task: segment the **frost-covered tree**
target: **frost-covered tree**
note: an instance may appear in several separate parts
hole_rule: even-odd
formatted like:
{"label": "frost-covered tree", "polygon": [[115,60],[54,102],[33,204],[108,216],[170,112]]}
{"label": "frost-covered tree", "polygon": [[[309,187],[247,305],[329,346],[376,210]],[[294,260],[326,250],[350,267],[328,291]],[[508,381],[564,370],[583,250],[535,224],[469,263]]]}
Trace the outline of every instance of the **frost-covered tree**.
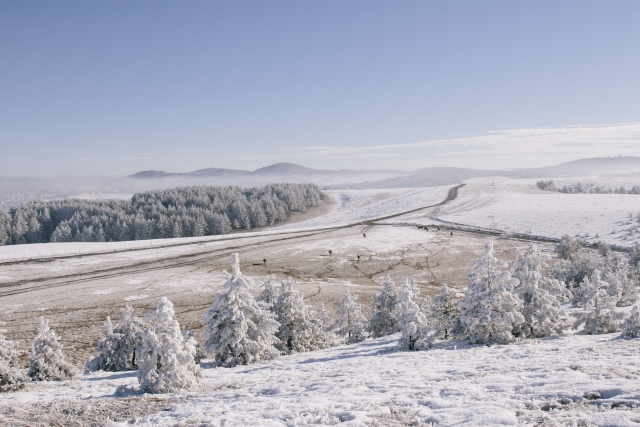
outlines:
{"label": "frost-covered tree", "polygon": [[192,338],[185,338],[176,319],[172,303],[165,297],[161,297],[158,302],[155,312],[151,318],[149,327],[141,333],[142,342],[140,348],[136,350],[136,362],[138,366],[138,380],[141,392],[158,393],[168,393],[192,389],[197,385],[202,375],[200,367],[195,363],[196,349],[196,341]]}
{"label": "frost-covered tree", "polygon": [[396,303],[397,291],[395,284],[388,276],[383,283],[383,288],[381,293],[377,295],[373,303],[372,312],[372,317],[369,323],[369,330],[373,338],[377,338],[393,334],[397,329],[397,323],[394,316],[394,311]]}
{"label": "frost-covered tree", "polygon": [[32,353],[29,362],[28,377],[35,381],[51,381],[66,380],[74,378],[78,372],[76,368],[67,360],[62,350],[63,346],[59,342],[59,338],[55,333],[55,331],[49,328],[48,321],[41,316],[39,319],[38,331],[32,346]]}
{"label": "frost-covered tree", "polygon": [[566,259],[570,259],[572,255],[582,248],[582,246],[579,241],[574,240],[566,234],[562,236],[561,240],[557,246],[556,251],[561,258]]}
{"label": "frost-covered tree", "polygon": [[515,329],[515,335],[522,336],[528,338],[534,337],[539,338],[561,333],[569,326],[567,316],[560,304],[568,299],[568,293],[562,283],[557,280],[543,277],[544,256],[540,254],[534,244],[530,244],[525,254],[516,249],[516,253],[520,256],[510,264],[510,270],[512,277],[518,280],[518,285],[515,289],[523,304],[522,313],[525,321]]}
{"label": "frost-covered tree", "polygon": [[195,345],[196,351],[194,356],[194,360],[196,364],[200,364],[202,360],[206,359],[206,355],[202,348],[201,344],[197,341],[191,329],[183,329],[182,332],[184,340],[193,342]]}
{"label": "frost-covered tree", "polygon": [[25,383],[24,373],[16,366],[17,360],[21,353],[17,348],[15,341],[7,340],[4,334],[6,333],[6,329],[2,328],[6,323],[0,321],[0,392],[11,391],[21,388]]}
{"label": "frost-covered tree", "polygon": [[[529,244],[527,250],[523,253],[518,249],[515,250],[517,257],[509,266],[509,270],[513,278],[517,279],[519,283],[515,290],[520,295],[522,290],[527,288],[528,280],[534,280],[537,286],[557,298],[560,303],[568,302],[573,296],[571,292],[563,282],[545,274],[546,263],[549,259],[548,255],[539,252],[535,244]],[[535,275],[529,275],[532,273],[538,273]]]}
{"label": "frost-covered tree", "polygon": [[608,295],[606,290],[609,285],[601,279],[599,270],[595,270],[591,277],[584,280],[581,286],[583,290],[581,300],[579,304],[584,310],[577,314],[574,326],[577,329],[580,325],[584,324],[584,332],[588,334],[604,334],[618,331],[623,314],[615,308],[616,298]]}
{"label": "frost-covered tree", "polygon": [[336,304],[337,314],[338,318],[333,327],[334,332],[347,343],[354,343],[362,341],[367,338],[368,334],[366,326],[367,322],[361,311],[361,306],[357,301],[357,295],[352,295],[348,289],[342,300]]}
{"label": "frost-covered tree", "polygon": [[32,201],[12,208],[8,214],[0,213],[0,244],[82,241],[113,241],[195,236],[226,233],[232,228],[247,228],[271,225],[286,218],[287,211],[304,211],[308,208],[328,201],[328,197],[314,184],[284,184],[270,184],[262,188],[243,189],[235,186],[219,187],[208,186],[188,187],[151,191],[136,194],[129,200],[107,200],[93,201],[63,198],[49,201]]}
{"label": "frost-covered tree", "polygon": [[443,284],[438,295],[434,297],[431,307],[430,314],[430,323],[434,330],[434,336],[438,338],[448,339],[451,337],[454,326],[461,312],[456,295],[456,291]]}
{"label": "frost-covered tree", "polygon": [[516,329],[521,335],[527,338],[538,338],[550,336],[556,334],[560,334],[569,327],[568,318],[558,299],[540,286],[541,276],[539,272],[530,272],[525,280],[525,284],[519,293],[523,304],[522,313],[525,321]]}
{"label": "frost-covered tree", "polygon": [[280,342],[278,346],[282,354],[288,354],[319,350],[328,347],[333,340],[322,326],[322,322],[313,315],[310,307],[304,304],[302,292],[295,289],[295,281],[288,279],[281,283],[281,290],[277,299],[273,306],[273,311],[280,326],[276,335]]}
{"label": "frost-covered tree", "polygon": [[129,304],[122,310],[122,319],[113,327],[109,316],[103,327],[105,334],[98,343],[96,350],[97,354],[94,358],[89,360],[85,365],[85,372],[89,372],[101,370],[106,371],[124,371],[137,370],[135,350],[140,348],[142,342],[141,333],[147,326],[142,319],[133,316],[133,309]]}
{"label": "frost-covered tree", "polygon": [[397,295],[394,316],[397,322],[397,326],[401,333],[401,337],[399,341],[399,346],[401,350],[421,350],[429,347],[430,341],[427,318],[416,301],[418,291],[414,281],[406,279],[400,291]]}
{"label": "frost-covered tree", "polygon": [[117,371],[124,370],[121,366],[119,355],[119,343],[122,341],[121,334],[114,333],[110,318],[108,316],[102,329],[106,333],[99,341],[96,348],[97,356],[89,360],[85,365],[85,372],[91,372],[100,370],[107,371]]}
{"label": "frost-covered tree", "polygon": [[629,316],[623,324],[623,330],[621,335],[636,338],[640,338],[640,310],[638,310],[638,306],[634,306]]}
{"label": "frost-covered tree", "polygon": [[474,262],[474,272],[469,275],[470,282],[467,288],[465,295],[459,302],[462,312],[459,320],[466,330],[470,341],[477,344],[505,344],[513,342],[516,338],[513,333],[524,321],[522,314],[522,303],[514,292],[514,288],[518,283],[517,279],[513,279],[508,271],[502,271],[498,269],[506,267],[506,263],[493,257],[493,245],[490,241],[485,244],[485,248],[482,258]]}
{"label": "frost-covered tree", "polygon": [[272,310],[273,306],[279,295],[281,288],[277,287],[273,282],[273,276],[268,276],[262,286],[263,290],[256,300],[263,308],[268,310]]}
{"label": "frost-covered tree", "polygon": [[144,320],[133,315],[133,309],[131,305],[127,305],[121,310],[122,314],[122,318],[114,328],[114,332],[120,335],[121,339],[119,345],[120,357],[123,362],[123,370],[137,370],[136,357],[136,349],[140,348],[142,344],[142,340],[141,336],[142,332],[147,326]]}
{"label": "frost-covered tree", "polygon": [[[328,328],[330,328],[326,325],[331,324],[332,320],[328,313],[328,310],[325,309],[324,304],[323,302],[320,302],[320,309],[316,310],[317,316],[321,324],[323,329],[329,333]],[[334,341],[335,341],[335,336],[330,334],[330,338]]]}
{"label": "frost-covered tree", "polygon": [[239,256],[236,252],[231,255],[232,274],[224,272],[227,280],[223,287],[227,290],[216,295],[210,309],[203,314],[203,323],[206,327],[203,337],[203,347],[205,351],[211,354],[215,353],[215,361],[217,365],[227,367],[250,364],[275,358],[280,354],[275,346],[279,341],[275,336],[279,325],[273,313],[261,307],[248,290],[255,285],[252,280],[241,273],[239,263]]}

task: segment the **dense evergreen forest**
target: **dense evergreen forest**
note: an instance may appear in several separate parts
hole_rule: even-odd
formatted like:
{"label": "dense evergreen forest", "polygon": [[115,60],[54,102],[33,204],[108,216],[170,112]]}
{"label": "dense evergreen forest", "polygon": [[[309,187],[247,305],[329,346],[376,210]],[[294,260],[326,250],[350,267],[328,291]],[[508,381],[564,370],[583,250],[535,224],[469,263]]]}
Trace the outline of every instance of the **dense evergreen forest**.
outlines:
{"label": "dense evergreen forest", "polygon": [[0,210],[0,245],[13,244],[80,241],[88,242],[137,240],[161,238],[202,236],[227,233],[234,229],[248,229],[270,225],[285,219],[288,211],[304,212],[307,208],[328,202],[328,196],[315,184],[282,184],[268,184],[262,188],[243,189],[236,186],[195,186],[153,191],[135,194],[130,201],[114,200],[97,201],[72,199],[64,199],[52,201],[33,201],[11,208],[8,213]]}

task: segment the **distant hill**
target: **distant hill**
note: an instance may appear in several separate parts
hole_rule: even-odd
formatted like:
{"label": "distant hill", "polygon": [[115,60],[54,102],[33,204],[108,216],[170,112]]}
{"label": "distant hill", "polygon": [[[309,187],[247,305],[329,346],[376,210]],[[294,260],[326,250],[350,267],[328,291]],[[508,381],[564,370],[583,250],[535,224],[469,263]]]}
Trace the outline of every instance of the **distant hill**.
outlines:
{"label": "distant hill", "polygon": [[186,173],[172,173],[161,171],[145,171],[134,174],[132,178],[151,180],[171,178],[210,178],[238,185],[252,185],[256,182],[280,181],[297,182],[314,182],[328,189],[343,189],[347,188],[360,189],[397,188],[422,187],[455,184],[468,179],[487,176],[501,176],[515,178],[556,178],[566,176],[586,176],[597,175],[606,176],[617,175],[640,176],[640,157],[620,156],[582,159],[546,167],[506,170],[489,170],[449,167],[437,167],[425,168],[410,172],[387,170],[366,171],[362,170],[319,170],[292,163],[278,163],[260,168],[254,171],[217,168],[208,168]]}
{"label": "distant hill", "polygon": [[514,177],[526,177],[530,178],[545,177],[579,176],[600,175],[606,176],[615,175],[619,175],[640,174],[640,157],[630,156],[620,156],[616,157],[606,157],[581,159],[547,167],[503,171],[499,174]]}
{"label": "distant hill", "polygon": [[350,188],[355,189],[405,188],[446,185],[455,184],[468,179],[486,176],[500,176],[514,178],[555,178],[567,176],[589,176],[593,175],[608,176],[617,175],[640,176],[640,157],[624,156],[614,157],[581,159],[552,166],[536,168],[509,170],[483,170],[466,168],[444,167],[425,168],[397,177],[381,180],[356,183],[342,183],[331,186],[327,188],[340,189]]}
{"label": "distant hill", "polygon": [[355,176],[362,175],[383,174],[387,176],[392,175],[399,175],[406,174],[406,172],[391,170],[367,170],[363,171],[355,170],[320,170],[307,167],[292,163],[282,162],[260,168],[254,171],[241,170],[218,168],[208,168],[186,173],[174,173],[152,170],[139,172],[130,176],[134,178],[149,179],[175,177],[237,177],[288,176]]}

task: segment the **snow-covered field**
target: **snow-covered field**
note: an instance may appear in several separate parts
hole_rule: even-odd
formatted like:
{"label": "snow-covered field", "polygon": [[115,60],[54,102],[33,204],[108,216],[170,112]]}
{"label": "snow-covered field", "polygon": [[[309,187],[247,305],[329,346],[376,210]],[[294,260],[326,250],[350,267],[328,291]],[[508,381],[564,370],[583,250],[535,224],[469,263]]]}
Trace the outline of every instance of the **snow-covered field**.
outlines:
{"label": "snow-covered field", "polygon": [[329,213],[299,222],[294,222],[257,231],[244,232],[238,235],[225,235],[168,239],[156,239],[136,241],[112,242],[84,242],[52,243],[0,246],[0,261],[52,256],[76,255],[147,248],[151,249],[193,243],[202,243],[226,241],[235,236],[247,237],[266,236],[283,232],[337,226],[367,220],[439,203],[446,197],[449,186],[414,189],[367,190],[337,190],[328,192],[336,202]]}
{"label": "snow-covered field", "polygon": [[[594,336],[577,335],[526,341],[519,345],[495,346],[471,346],[462,340],[437,343],[431,350],[418,352],[397,352],[397,335],[347,346],[283,357],[274,361],[233,368],[216,368],[204,363],[204,378],[199,391],[182,395],[186,400],[171,409],[137,419],[134,425],[291,426],[316,425],[411,425],[416,422],[441,426],[553,425],[582,426],[637,426],[640,421],[640,370],[639,361],[640,339],[620,339],[617,334]],[[4,395],[0,405],[15,405],[59,399],[80,399],[87,406],[95,399],[111,399],[119,396],[115,390],[120,386],[136,387],[135,373],[95,373],[67,383],[37,383],[28,385],[27,390]]]}
{"label": "snow-covered field", "polygon": [[[109,401],[116,405],[148,399],[151,410],[121,425],[297,426],[308,425],[398,426],[405,425],[470,426],[518,425],[631,426],[640,425],[640,339],[624,339],[615,334],[591,336],[570,333],[558,337],[524,341],[516,345],[472,346],[462,340],[436,343],[430,351],[398,352],[395,336],[280,358],[273,361],[234,368],[216,368],[204,362],[204,378],[198,390],[175,395],[141,396],[132,391],[137,384],[135,372],[93,373],[72,381],[29,383],[23,391],[4,393],[0,402],[0,425],[13,409],[23,411],[31,405],[63,401],[80,411]],[[346,289],[358,294],[367,310],[383,276],[389,275],[398,283],[406,277],[416,278],[423,293],[431,294],[443,282],[463,291],[475,260],[481,253],[485,238],[469,234],[419,230],[415,226],[377,225],[362,235],[362,225],[328,231],[329,227],[359,222],[442,202],[451,186],[416,189],[331,191],[336,202],[328,214],[264,230],[224,236],[111,243],[66,243],[0,247],[0,260],[77,254],[83,255],[41,262],[5,263],[0,266],[0,290],[7,293],[0,305],[10,338],[20,340],[21,349],[28,347],[37,314],[47,316],[61,336],[70,359],[79,367],[102,334],[98,328],[107,315],[119,319],[119,308],[130,302],[138,315],[154,306],[159,296],[168,296],[176,305],[177,319],[200,339],[200,318],[222,284],[221,270],[228,267],[228,251],[241,251],[244,272],[259,284],[268,273],[280,280],[292,276],[299,282],[307,303],[317,309],[321,302],[331,310]],[[637,223],[628,215],[640,213],[640,195],[573,195],[544,192],[535,188],[535,180],[484,179],[470,180],[452,203],[385,221],[431,223],[436,219],[464,224],[553,237],[589,233],[589,239],[629,246],[636,240],[629,232]],[[517,242],[498,238],[495,242],[496,256],[508,261]],[[157,401],[169,402],[169,410],[157,409]],[[541,243],[540,250],[553,251],[551,245]]]}
{"label": "snow-covered field", "polygon": [[565,194],[543,191],[534,188],[536,180],[514,180],[498,178],[471,179],[461,190],[456,200],[435,210],[431,215],[441,220],[463,224],[557,238],[565,234],[582,237],[589,241],[603,240],[607,243],[630,247],[637,243],[640,225],[635,218],[640,212],[640,196],[627,194]]}
{"label": "snow-covered field", "polygon": [[276,230],[298,229],[303,228],[343,225],[356,222],[373,219],[405,211],[411,210],[436,204],[445,199],[451,186],[440,186],[438,187],[372,190],[337,190],[327,191],[331,196],[337,202],[328,214],[302,222],[276,227]]}

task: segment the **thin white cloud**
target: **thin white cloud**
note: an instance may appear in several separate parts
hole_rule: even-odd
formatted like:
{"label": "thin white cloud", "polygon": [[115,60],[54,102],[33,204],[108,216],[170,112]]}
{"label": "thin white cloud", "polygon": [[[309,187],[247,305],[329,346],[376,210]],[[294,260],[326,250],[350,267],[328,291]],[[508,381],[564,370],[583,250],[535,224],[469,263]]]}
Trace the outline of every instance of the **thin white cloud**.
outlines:
{"label": "thin white cloud", "polygon": [[317,146],[297,147],[302,158],[308,156],[317,158],[325,157],[362,158],[375,152],[395,153],[408,159],[401,164],[393,161],[395,167],[410,168],[440,165],[446,160],[449,165],[453,166],[453,162],[459,161],[460,166],[482,168],[511,168],[543,166],[580,158],[619,155],[640,155],[640,123],[598,126],[580,126],[557,128],[531,128],[494,131],[480,136],[464,138],[456,138],[390,145],[362,146],[356,147],[334,146]]}

